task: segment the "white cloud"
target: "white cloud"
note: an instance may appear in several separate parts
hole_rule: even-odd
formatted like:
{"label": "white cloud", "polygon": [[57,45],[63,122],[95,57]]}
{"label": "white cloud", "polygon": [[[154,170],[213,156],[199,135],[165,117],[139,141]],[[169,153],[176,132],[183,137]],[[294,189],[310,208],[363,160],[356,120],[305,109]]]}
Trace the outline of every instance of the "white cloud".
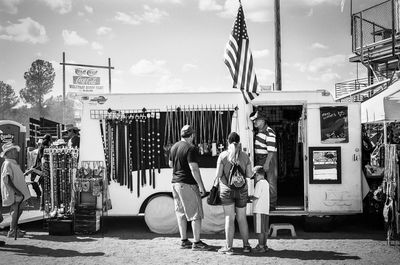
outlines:
{"label": "white cloud", "polygon": [[162,60],[155,60],[151,61],[144,59],[142,59],[137,63],[131,66],[130,71],[133,75],[140,76],[152,76],[167,75],[169,74],[169,70],[165,67],[166,62]]}
{"label": "white cloud", "polygon": [[262,68],[260,69],[256,69],[257,79],[259,83],[259,84],[264,85],[269,85],[272,83],[273,83],[274,76],[274,72],[268,69]]}
{"label": "white cloud", "polygon": [[[274,13],[273,15],[274,5],[274,1],[256,0],[249,1],[242,1],[243,8],[246,19],[255,22],[262,22],[273,21]],[[291,12],[297,15],[302,14],[309,16],[313,14],[312,6],[313,7],[318,5],[327,4],[340,6],[340,0],[293,0],[291,1],[281,1],[281,10],[283,5],[287,9],[291,10]],[[238,0],[225,0],[225,3],[223,5],[223,10],[218,13],[218,15],[224,18],[231,18],[236,16],[239,5]],[[199,0],[206,2],[213,2],[215,1],[209,0]],[[206,11],[212,11],[212,9],[200,9]]]}
{"label": "white cloud", "polygon": [[308,65],[307,70],[312,73],[317,73],[326,72],[333,67],[342,65],[347,62],[346,61],[347,56],[340,54],[336,55],[335,55],[327,57],[319,57],[312,60]]}
{"label": "white cloud", "polygon": [[28,17],[26,18],[17,20],[20,22],[17,24],[11,24],[7,26],[0,27],[0,39],[11,40],[9,41],[26,42],[35,44],[38,43],[45,43],[48,39],[45,28],[44,26]]}
{"label": "white cloud", "polygon": [[327,82],[331,82],[337,80],[338,80],[342,77],[340,75],[334,72],[328,72],[317,76],[308,76],[307,79],[312,81]]}
{"label": "white cloud", "polygon": [[103,35],[109,35],[107,34],[111,33],[112,29],[108,27],[102,26],[103,27],[99,27],[96,31],[96,34],[100,36]]}
{"label": "white cloud", "polygon": [[72,1],[70,0],[39,0],[44,3],[52,9],[60,14],[64,14],[69,13],[72,9]]}
{"label": "white cloud", "polygon": [[158,23],[165,17],[170,15],[166,12],[157,8],[152,8],[147,5],[144,5],[143,8],[144,9],[143,14],[139,15],[134,13],[129,14],[122,12],[117,12],[116,16],[113,18],[117,21],[119,21],[125,24],[134,25],[138,25],[143,23],[144,22],[154,23]]}
{"label": "white cloud", "polygon": [[125,24],[135,25],[139,25],[141,22],[136,18],[135,17],[122,12],[115,12],[117,13],[115,17],[113,18],[117,21],[121,22]]}
{"label": "white cloud", "polygon": [[91,45],[92,49],[96,51],[97,51],[98,54],[102,55],[103,53],[103,47],[104,49],[103,45],[99,44],[101,43],[96,42],[92,42]]}
{"label": "white cloud", "polygon": [[66,45],[74,45],[76,46],[85,45],[89,42],[87,40],[82,37],[78,35],[76,31],[63,30],[62,33],[63,38]]}
{"label": "white cloud", "polygon": [[199,0],[199,9],[202,11],[218,11],[223,9],[223,7],[220,3],[219,5],[216,0]]}
{"label": "white cloud", "polygon": [[328,49],[328,46],[325,45],[318,42],[314,43],[311,45],[312,50],[313,49]]}
{"label": "white cloud", "polygon": [[254,58],[260,58],[264,57],[269,56],[270,52],[268,49],[263,49],[265,50],[256,50],[252,51],[252,54]]}
{"label": "white cloud", "polygon": [[198,68],[198,66],[194,64],[186,63],[188,64],[183,65],[182,70],[184,72],[188,72],[190,71]]}
{"label": "white cloud", "polygon": [[157,92],[180,92],[185,90],[186,91],[188,89],[185,89],[183,80],[173,77],[169,74],[166,74],[161,77],[157,84]]}
{"label": "white cloud", "polygon": [[99,44],[101,43],[96,42],[92,42],[91,47],[95,50],[102,50],[103,49],[103,45]]}
{"label": "white cloud", "polygon": [[1,0],[0,3],[0,13],[1,11],[12,14],[17,14],[18,12],[18,5],[20,4],[21,0]]}
{"label": "white cloud", "polygon": [[85,5],[84,8],[88,14],[89,13],[92,14],[93,12],[93,7]]}

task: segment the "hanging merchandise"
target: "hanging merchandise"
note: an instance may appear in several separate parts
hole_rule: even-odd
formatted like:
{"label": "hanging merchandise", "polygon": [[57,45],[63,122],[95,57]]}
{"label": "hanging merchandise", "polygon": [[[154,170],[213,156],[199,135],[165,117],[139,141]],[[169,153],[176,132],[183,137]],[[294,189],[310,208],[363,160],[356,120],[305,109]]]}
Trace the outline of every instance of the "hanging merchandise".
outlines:
{"label": "hanging merchandise", "polygon": [[[180,130],[186,124],[190,124],[196,133],[192,143],[198,148],[200,156],[199,167],[215,167],[216,158],[219,153],[226,149],[226,138],[231,131],[232,121],[237,113],[237,107],[229,106],[167,106],[165,112],[161,112],[157,109],[107,110],[91,110],[91,118],[99,120],[100,129],[105,160],[104,167],[108,182],[114,182],[126,187],[131,193],[135,192],[137,197],[141,197],[141,189],[149,186],[155,189],[157,176],[163,168],[169,167],[169,155],[172,145],[180,139]],[[79,188],[86,188],[88,184],[78,183]],[[235,126],[238,126],[236,121]]]}
{"label": "hanging merchandise", "polygon": [[45,215],[54,218],[69,215],[73,213],[73,206],[74,202],[72,194],[72,190],[73,180],[76,176],[78,160],[79,150],[70,148],[57,148],[53,147],[44,149],[43,163],[44,181],[43,189],[44,205],[44,211]]}

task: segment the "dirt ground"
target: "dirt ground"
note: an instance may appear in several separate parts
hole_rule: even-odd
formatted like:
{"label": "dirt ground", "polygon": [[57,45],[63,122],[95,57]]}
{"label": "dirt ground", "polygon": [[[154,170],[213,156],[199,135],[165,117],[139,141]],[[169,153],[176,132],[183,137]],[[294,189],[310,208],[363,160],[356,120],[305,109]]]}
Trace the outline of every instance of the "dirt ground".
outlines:
{"label": "dirt ground", "polygon": [[[179,249],[179,235],[161,235],[150,232],[146,226],[143,217],[109,217],[105,219],[103,231],[91,236],[49,236],[47,231],[43,229],[42,221],[21,225],[27,232],[26,237],[17,240],[5,238],[6,230],[0,231],[0,240],[6,240],[6,247],[0,247],[0,264],[71,264],[75,265],[82,264],[219,264],[384,264],[400,264],[400,246],[388,246],[385,240],[384,231],[379,227],[364,223],[365,219],[360,216],[343,218],[335,221],[335,228],[333,232],[304,232],[301,220],[297,218],[290,218],[286,219],[272,218],[272,222],[291,222],[296,226],[297,238],[291,238],[288,232],[278,233],[278,237],[269,239],[268,244],[270,251],[264,254],[245,254],[241,252],[241,241],[237,232],[234,243],[236,255],[229,256],[217,253],[218,248],[224,245],[224,234],[202,235],[205,242],[215,247],[212,251],[196,251]],[[250,242],[253,247],[257,244],[255,235],[250,228]]]}

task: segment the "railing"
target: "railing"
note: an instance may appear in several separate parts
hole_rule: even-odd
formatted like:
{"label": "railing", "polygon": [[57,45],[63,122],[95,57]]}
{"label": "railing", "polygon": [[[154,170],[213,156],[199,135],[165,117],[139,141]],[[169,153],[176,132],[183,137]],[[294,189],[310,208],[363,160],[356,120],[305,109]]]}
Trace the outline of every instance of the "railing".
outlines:
{"label": "railing", "polygon": [[353,53],[363,56],[366,50],[363,48],[387,39],[391,39],[392,53],[395,54],[395,36],[399,30],[399,0],[388,0],[356,13],[352,14],[352,47]]}
{"label": "railing", "polygon": [[[379,83],[386,79],[385,77],[378,77],[378,79],[374,78],[373,79],[367,78],[363,78],[352,80],[345,81],[335,84],[335,98],[341,101],[349,101],[362,102],[386,88],[385,84],[375,86],[373,85]],[[356,91],[360,91],[360,93],[355,93]]]}

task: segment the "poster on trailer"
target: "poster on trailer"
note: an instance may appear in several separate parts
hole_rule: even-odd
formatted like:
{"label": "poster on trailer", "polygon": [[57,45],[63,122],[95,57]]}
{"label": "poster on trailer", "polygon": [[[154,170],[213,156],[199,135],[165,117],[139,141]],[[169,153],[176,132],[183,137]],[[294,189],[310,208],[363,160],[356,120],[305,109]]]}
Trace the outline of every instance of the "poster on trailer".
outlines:
{"label": "poster on trailer", "polygon": [[104,69],[93,68],[89,67],[76,66],[72,68],[72,74],[69,72],[71,76],[67,75],[66,79],[67,91],[68,93],[77,94],[94,94],[105,93],[105,89],[108,83],[108,70]]}
{"label": "poster on trailer", "polygon": [[321,143],[325,144],[340,143],[349,143],[348,122],[348,110],[346,106],[336,106],[334,107],[321,107],[320,110],[321,137]]}

